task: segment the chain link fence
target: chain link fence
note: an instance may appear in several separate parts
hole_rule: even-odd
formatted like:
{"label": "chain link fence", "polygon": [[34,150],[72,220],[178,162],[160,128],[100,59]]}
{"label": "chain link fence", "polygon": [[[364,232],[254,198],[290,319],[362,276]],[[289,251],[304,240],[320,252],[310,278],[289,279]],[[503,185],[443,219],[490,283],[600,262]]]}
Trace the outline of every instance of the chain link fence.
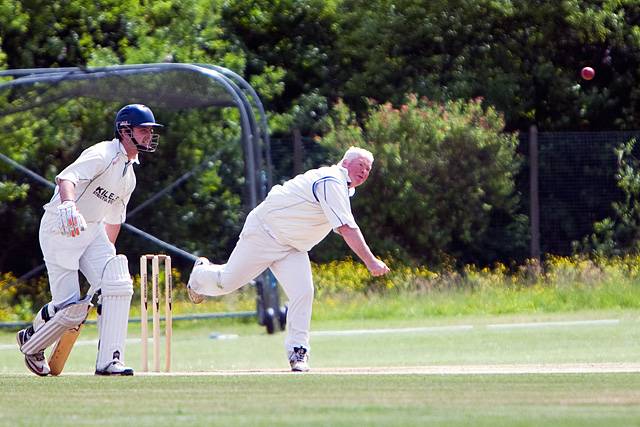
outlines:
{"label": "chain link fence", "polygon": [[[615,149],[621,144],[640,136],[640,131],[610,131],[606,132],[541,132],[537,133],[538,157],[538,195],[540,250],[542,254],[571,255],[574,243],[593,232],[593,223],[614,215],[612,203],[621,200],[623,195],[617,185],[616,176],[618,165]],[[295,138],[291,137],[272,138],[271,151],[274,168],[274,183],[280,183],[291,177],[308,169],[334,163],[338,159],[325,148],[309,137]],[[522,157],[523,163],[519,174],[516,178],[517,189],[521,196],[521,212],[531,218],[531,184],[530,133],[523,133],[519,135],[520,145],[518,150]]]}

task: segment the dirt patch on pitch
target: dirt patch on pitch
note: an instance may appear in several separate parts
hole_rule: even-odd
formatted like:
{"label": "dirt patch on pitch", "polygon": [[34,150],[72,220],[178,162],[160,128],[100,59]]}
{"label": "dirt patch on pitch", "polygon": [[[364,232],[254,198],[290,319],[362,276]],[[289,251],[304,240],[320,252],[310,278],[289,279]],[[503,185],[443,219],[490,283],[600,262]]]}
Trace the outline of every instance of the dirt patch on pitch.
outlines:
{"label": "dirt patch on pitch", "polygon": [[[443,365],[421,366],[385,367],[348,367],[314,368],[304,375],[494,375],[503,374],[507,375],[530,374],[573,374],[596,373],[640,373],[640,363],[571,363],[569,364],[511,364],[489,365]],[[257,369],[255,370],[225,370],[194,372],[150,373],[142,373],[136,372],[136,375],[165,375],[188,376],[231,376],[254,375],[300,375],[284,369]]]}

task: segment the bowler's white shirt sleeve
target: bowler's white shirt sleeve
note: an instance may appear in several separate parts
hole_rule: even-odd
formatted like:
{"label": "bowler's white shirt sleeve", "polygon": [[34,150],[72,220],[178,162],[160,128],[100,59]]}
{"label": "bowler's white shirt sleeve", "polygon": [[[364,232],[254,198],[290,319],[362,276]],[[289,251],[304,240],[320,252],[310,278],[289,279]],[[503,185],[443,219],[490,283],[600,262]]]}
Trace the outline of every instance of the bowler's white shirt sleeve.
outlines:
{"label": "bowler's white shirt sleeve", "polygon": [[327,219],[334,230],[344,225],[348,225],[351,228],[358,228],[358,227],[351,211],[349,196],[349,192],[344,183],[333,177],[325,177],[313,183],[313,193],[320,205]]}

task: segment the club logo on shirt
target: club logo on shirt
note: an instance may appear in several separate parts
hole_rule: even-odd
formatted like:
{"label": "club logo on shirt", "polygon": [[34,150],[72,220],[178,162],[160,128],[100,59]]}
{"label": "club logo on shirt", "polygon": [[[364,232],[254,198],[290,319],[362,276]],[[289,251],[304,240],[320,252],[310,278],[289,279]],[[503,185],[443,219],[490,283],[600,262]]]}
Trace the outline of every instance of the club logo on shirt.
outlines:
{"label": "club logo on shirt", "polygon": [[102,187],[99,186],[94,190],[93,195],[97,197],[101,200],[109,204],[112,204],[120,198],[119,196],[118,196],[114,193],[109,191]]}

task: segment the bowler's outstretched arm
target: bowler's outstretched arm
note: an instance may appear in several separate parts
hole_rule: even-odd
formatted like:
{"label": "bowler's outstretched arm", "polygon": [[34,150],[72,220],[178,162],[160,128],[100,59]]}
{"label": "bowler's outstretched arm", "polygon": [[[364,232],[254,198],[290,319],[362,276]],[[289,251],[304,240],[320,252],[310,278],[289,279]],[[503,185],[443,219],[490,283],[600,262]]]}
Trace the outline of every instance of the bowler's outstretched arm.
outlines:
{"label": "bowler's outstretched arm", "polygon": [[365,264],[373,276],[379,276],[387,273],[390,271],[384,262],[374,256],[374,255],[368,246],[359,228],[352,228],[347,225],[344,225],[336,229],[351,249]]}

